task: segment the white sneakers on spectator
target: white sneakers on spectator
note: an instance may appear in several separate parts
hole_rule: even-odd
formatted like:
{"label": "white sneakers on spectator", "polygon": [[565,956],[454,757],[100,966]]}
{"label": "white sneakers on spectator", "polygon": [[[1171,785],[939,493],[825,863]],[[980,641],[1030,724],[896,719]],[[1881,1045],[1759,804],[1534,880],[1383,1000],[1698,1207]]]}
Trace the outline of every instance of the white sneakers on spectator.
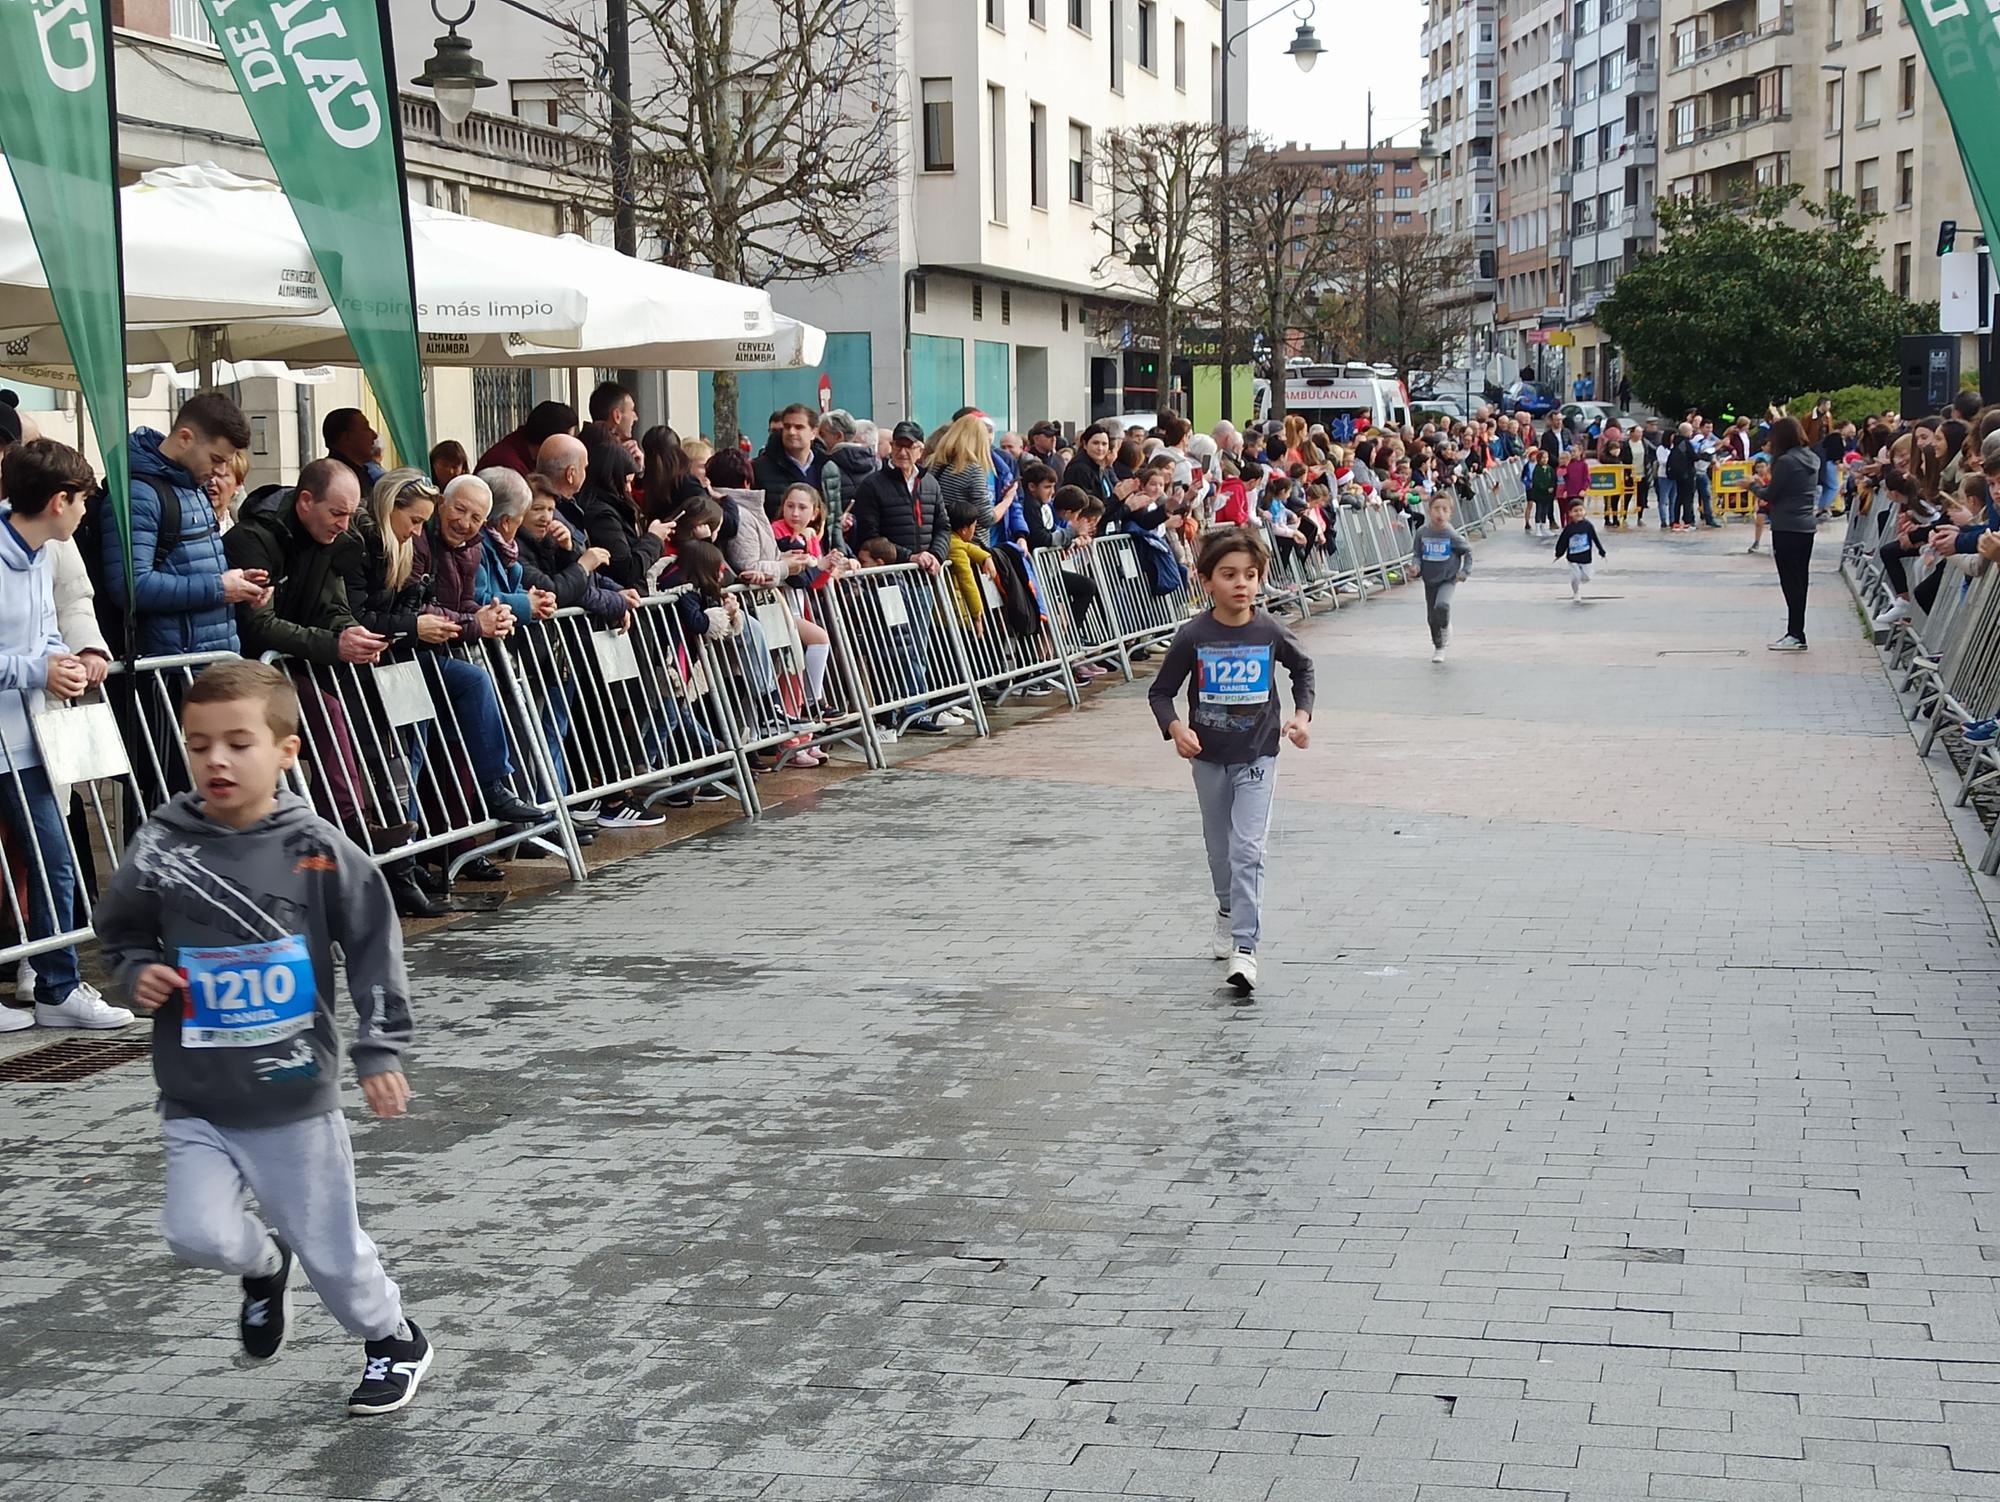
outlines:
{"label": "white sneakers on spectator", "polygon": [[54,1005],[37,1003],[33,1020],[42,1027],[102,1030],[125,1027],[135,1019],[131,1010],[109,1004],[96,989],[87,983],[80,983],[62,1003]]}
{"label": "white sneakers on spectator", "polygon": [[1803,652],[1807,650],[1807,643],[1789,635],[1767,644],[1767,649],[1779,652]]}
{"label": "white sneakers on spectator", "polygon": [[665,823],[665,816],[654,813],[636,804],[627,804],[613,811],[601,813],[598,827],[606,830],[619,831],[655,827]]}
{"label": "white sneakers on spectator", "polygon": [[1254,991],[1257,981],[1257,963],[1255,953],[1237,948],[1231,956],[1225,980],[1241,995],[1246,996]]}
{"label": "white sneakers on spectator", "polygon": [[1878,630],[1885,630],[1913,618],[1914,612],[1909,600],[1899,598],[1893,602],[1890,607],[1873,618],[1873,626]]}
{"label": "white sneakers on spectator", "polygon": [[29,1029],[35,1026],[35,1016],[33,1011],[27,1008],[14,1006],[0,1006],[0,1034]]}
{"label": "white sneakers on spectator", "polygon": [[958,728],[970,725],[974,722],[970,713],[955,708],[938,710],[931,718],[948,727]]}
{"label": "white sneakers on spectator", "polygon": [[36,979],[32,964],[29,960],[23,959],[18,963],[15,986],[16,998],[23,1006],[33,1004]]}
{"label": "white sneakers on spectator", "polygon": [[1224,912],[1218,912],[1215,919],[1212,950],[1214,958],[1221,960],[1227,960],[1234,951],[1231,914]]}

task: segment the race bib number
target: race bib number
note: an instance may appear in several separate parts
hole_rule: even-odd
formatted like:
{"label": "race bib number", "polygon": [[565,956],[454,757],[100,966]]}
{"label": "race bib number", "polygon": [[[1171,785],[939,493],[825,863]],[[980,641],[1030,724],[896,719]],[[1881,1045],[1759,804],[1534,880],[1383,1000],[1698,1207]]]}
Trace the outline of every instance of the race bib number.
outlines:
{"label": "race bib number", "polygon": [[1203,647],[1199,649],[1200,685],[1197,695],[1202,703],[1225,705],[1253,705],[1268,702],[1272,691],[1272,649],[1268,644],[1228,647]]}
{"label": "race bib number", "polygon": [[1591,541],[1587,534],[1578,534],[1571,538],[1568,545],[1568,551],[1571,557],[1588,556],[1591,550]]}
{"label": "race bib number", "polygon": [[188,980],[189,1008],[182,1029],[182,1045],[190,1049],[260,1047],[292,1038],[311,1029],[317,1000],[314,973],[303,936],[296,935],[263,944],[182,950],[180,960]]}
{"label": "race bib number", "polygon": [[1427,536],[1422,539],[1422,560],[1430,562],[1441,562],[1449,560],[1453,553],[1451,538],[1436,538]]}

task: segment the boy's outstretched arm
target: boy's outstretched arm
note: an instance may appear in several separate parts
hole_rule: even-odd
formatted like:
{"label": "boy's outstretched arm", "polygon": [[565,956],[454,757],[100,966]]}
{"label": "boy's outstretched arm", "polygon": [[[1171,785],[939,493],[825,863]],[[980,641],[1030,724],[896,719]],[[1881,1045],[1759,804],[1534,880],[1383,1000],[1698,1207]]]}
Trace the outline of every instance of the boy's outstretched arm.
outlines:
{"label": "boy's outstretched arm", "polygon": [[[348,988],[357,1016],[357,1032],[351,1051],[357,1076],[365,1085],[373,1075],[402,1075],[404,1058],[414,1035],[400,926],[385,878],[361,850],[343,837],[336,837],[337,905],[333,930],[341,945]],[[378,1108],[375,1091],[369,1090],[370,1103]]]}

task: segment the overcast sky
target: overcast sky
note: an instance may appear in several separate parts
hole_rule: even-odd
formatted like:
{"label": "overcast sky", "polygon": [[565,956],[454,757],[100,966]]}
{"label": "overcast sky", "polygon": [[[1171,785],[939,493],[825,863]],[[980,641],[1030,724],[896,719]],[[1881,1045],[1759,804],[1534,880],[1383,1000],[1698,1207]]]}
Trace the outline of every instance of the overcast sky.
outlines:
{"label": "overcast sky", "polygon": [[[1394,135],[1399,145],[1414,146],[1422,116],[1418,90],[1424,66],[1417,42],[1427,7],[1422,0],[1322,0],[1312,23],[1328,51],[1310,74],[1302,74],[1285,52],[1298,23],[1287,12],[1259,26],[1236,45],[1249,54],[1251,72],[1249,126],[1281,143],[1290,140],[1317,147],[1362,146],[1366,138],[1366,92],[1373,89],[1377,140]],[[1278,8],[1279,0],[1255,0],[1250,13],[1254,19]]]}

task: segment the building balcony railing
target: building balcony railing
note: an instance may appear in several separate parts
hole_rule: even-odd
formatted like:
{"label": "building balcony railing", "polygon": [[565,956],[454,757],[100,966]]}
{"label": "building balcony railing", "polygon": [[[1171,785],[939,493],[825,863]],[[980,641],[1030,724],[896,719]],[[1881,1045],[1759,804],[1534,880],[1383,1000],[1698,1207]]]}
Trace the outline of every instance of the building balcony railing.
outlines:
{"label": "building balcony railing", "polygon": [[1684,51],[1677,49],[1670,70],[1676,72],[1773,36],[1792,34],[1795,28],[1793,10],[1787,6],[1779,15],[1756,26]]}
{"label": "building balcony railing", "polygon": [[546,126],[538,126],[506,116],[476,111],[456,128],[445,123],[433,99],[407,93],[399,96],[405,138],[435,141],[486,156],[590,177],[600,182],[609,182],[609,153],[606,144]]}
{"label": "building balcony railing", "polygon": [[1668,150],[1678,150],[1750,129],[1759,125],[1789,121],[1792,117],[1790,110],[1783,109],[1751,114],[1734,115],[1701,125],[1688,135],[1670,142]]}

